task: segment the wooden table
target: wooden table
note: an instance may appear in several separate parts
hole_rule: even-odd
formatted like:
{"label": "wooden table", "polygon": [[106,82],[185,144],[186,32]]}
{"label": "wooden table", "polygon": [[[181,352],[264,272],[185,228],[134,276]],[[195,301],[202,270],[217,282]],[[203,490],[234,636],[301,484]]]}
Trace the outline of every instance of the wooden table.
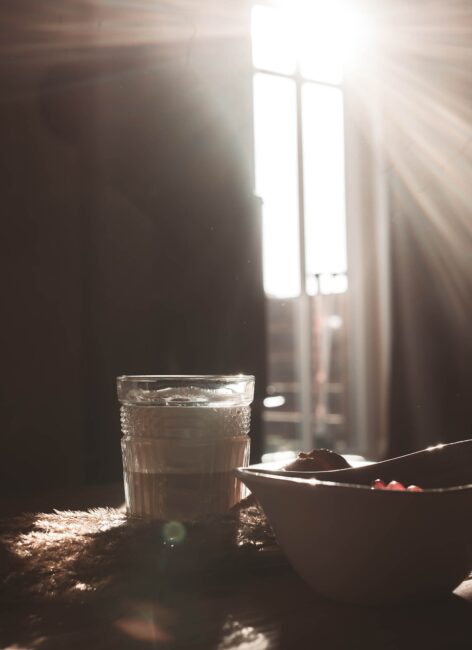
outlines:
{"label": "wooden table", "polygon": [[[144,529],[137,533],[129,530],[115,510],[116,531],[104,527],[91,533],[75,527],[74,520],[61,530],[55,529],[55,515],[36,515],[22,522],[21,533],[7,534],[18,525],[10,518],[3,527],[4,539],[14,540],[19,558],[5,557],[7,568],[2,585],[0,647],[17,650],[28,648],[75,649],[131,649],[163,648],[268,650],[274,648],[287,649],[348,650],[472,650],[472,580],[465,581],[446,601],[400,607],[368,608],[339,605],[320,598],[298,578],[277,551],[215,565],[211,570],[175,572],[157,564],[163,559],[156,549],[155,562],[143,553],[143,543],[149,552],[150,537]],[[27,544],[37,539],[43,558],[40,568],[29,574],[29,568],[34,559]],[[54,568],[54,553],[62,554],[61,572]],[[81,560],[76,548],[86,548],[86,562]],[[102,501],[96,496],[86,505]],[[126,570],[121,567],[126,555]]]}

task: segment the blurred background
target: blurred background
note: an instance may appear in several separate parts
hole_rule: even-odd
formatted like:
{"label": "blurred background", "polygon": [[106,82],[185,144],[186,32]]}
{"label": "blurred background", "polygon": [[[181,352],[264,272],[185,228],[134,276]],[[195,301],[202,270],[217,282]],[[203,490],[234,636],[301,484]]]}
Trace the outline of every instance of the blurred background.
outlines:
{"label": "blurred background", "polygon": [[252,461],[319,446],[374,459],[405,453],[433,444],[472,437],[472,227],[470,198],[472,183],[472,8],[467,1],[319,0],[100,0],[3,0],[1,14],[0,89],[2,248],[2,346],[0,483],[3,495],[121,481],[120,426],[114,378],[120,374],[252,373],[257,377],[253,412]]}

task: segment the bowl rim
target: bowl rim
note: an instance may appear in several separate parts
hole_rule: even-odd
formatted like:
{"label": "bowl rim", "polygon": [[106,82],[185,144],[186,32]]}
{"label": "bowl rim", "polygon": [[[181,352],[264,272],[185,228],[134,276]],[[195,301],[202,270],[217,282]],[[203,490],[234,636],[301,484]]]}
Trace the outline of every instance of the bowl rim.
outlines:
{"label": "bowl rim", "polygon": [[284,483],[302,485],[309,489],[313,487],[320,486],[333,489],[339,488],[359,490],[377,494],[393,494],[402,495],[406,494],[419,496],[427,494],[450,493],[455,493],[467,491],[472,491],[472,483],[468,484],[442,488],[425,488],[420,491],[394,490],[386,490],[374,489],[370,485],[321,480],[314,478],[305,478],[290,476],[285,476],[278,474],[272,474],[268,471],[258,471],[263,468],[259,463],[256,470],[256,466],[238,467],[235,471],[239,478],[244,480],[244,477],[250,476],[260,482],[275,482],[279,481]]}

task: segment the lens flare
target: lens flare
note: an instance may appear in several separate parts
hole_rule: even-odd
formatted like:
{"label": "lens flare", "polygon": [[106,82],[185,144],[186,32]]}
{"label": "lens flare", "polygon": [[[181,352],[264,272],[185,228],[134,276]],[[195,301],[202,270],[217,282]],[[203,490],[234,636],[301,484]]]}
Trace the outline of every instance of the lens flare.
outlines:
{"label": "lens flare", "polygon": [[170,521],[163,525],[162,530],[162,538],[164,543],[173,546],[182,543],[186,537],[186,529],[184,525],[180,522],[176,521]]}

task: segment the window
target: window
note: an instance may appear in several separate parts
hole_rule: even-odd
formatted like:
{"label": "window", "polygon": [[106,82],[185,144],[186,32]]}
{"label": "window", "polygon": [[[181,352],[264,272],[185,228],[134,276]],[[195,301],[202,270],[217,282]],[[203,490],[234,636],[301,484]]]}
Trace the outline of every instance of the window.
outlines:
{"label": "window", "polygon": [[266,453],[325,445],[343,452],[349,448],[347,300],[348,270],[346,235],[344,151],[344,102],[343,77],[347,61],[353,62],[356,48],[363,38],[363,25],[346,7],[331,0],[316,2],[291,2],[253,5],[251,22],[254,74],[255,191],[263,199],[263,245],[264,285],[267,298],[269,355],[269,384],[264,413]]}

